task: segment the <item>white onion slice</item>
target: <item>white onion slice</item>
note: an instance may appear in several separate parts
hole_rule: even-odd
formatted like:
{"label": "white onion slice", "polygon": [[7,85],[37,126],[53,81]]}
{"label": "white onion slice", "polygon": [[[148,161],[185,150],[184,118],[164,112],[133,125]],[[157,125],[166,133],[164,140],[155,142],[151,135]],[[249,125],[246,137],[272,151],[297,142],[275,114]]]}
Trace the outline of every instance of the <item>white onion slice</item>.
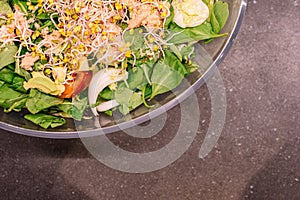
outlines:
{"label": "white onion slice", "polygon": [[128,74],[126,73],[128,72],[124,71],[125,73],[124,75],[123,70],[114,68],[105,68],[96,73],[93,77],[90,83],[90,85],[88,91],[89,104],[92,108],[91,109],[94,115],[97,116],[98,116],[97,110],[96,107],[92,107],[96,102],[99,94],[104,88],[113,83],[123,80],[127,79]]}
{"label": "white onion slice", "polygon": [[97,111],[99,112],[103,112],[111,109],[118,106],[120,104],[115,100],[109,100],[111,101],[107,101],[102,103],[96,107]]}

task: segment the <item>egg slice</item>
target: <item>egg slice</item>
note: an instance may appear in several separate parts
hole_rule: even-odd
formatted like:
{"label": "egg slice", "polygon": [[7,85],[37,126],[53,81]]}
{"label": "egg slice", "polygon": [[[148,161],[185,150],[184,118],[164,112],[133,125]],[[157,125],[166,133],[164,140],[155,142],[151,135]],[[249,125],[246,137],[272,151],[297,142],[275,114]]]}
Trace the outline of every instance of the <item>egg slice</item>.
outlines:
{"label": "egg slice", "polygon": [[174,22],[179,26],[183,28],[192,27],[198,26],[199,25],[203,23],[209,16],[209,9],[207,5],[201,0],[175,0],[171,3],[174,9]]}

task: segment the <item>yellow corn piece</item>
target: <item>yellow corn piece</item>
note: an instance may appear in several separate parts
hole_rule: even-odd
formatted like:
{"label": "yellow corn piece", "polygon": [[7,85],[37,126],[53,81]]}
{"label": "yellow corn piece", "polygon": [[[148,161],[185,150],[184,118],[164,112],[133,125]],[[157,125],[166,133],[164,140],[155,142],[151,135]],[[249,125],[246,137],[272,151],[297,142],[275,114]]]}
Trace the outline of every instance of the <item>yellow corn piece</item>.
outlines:
{"label": "yellow corn piece", "polygon": [[120,3],[116,2],[115,5],[116,10],[121,10],[122,9],[122,5]]}
{"label": "yellow corn piece", "polygon": [[131,56],[131,51],[129,50],[127,50],[125,54],[125,57],[130,58]]}
{"label": "yellow corn piece", "polygon": [[34,6],[33,5],[29,5],[31,6],[28,6],[28,10],[34,10]]}
{"label": "yellow corn piece", "polygon": [[45,71],[46,74],[50,75],[52,73],[51,69],[47,68]]}

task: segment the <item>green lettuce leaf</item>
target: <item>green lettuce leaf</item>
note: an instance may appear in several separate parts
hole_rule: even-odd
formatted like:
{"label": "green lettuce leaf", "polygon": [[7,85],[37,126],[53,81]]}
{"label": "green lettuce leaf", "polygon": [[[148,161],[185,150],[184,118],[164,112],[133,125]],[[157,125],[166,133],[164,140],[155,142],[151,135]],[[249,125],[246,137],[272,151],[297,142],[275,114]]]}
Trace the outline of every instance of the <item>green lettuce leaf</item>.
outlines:
{"label": "green lettuce leaf", "polygon": [[11,69],[7,68],[5,68],[0,71],[0,80],[4,82],[8,83],[7,86],[19,92],[26,93],[28,92],[24,89],[23,84],[25,80],[24,78],[15,73]]}
{"label": "green lettuce leaf", "polygon": [[[12,13],[12,10],[10,6],[6,1],[2,0],[0,2],[0,15],[6,15]],[[2,19],[0,19],[0,26],[6,23],[6,20]]]}
{"label": "green lettuce leaf", "polygon": [[6,46],[1,49],[0,50],[0,70],[4,67],[10,64],[15,62],[15,58],[14,57],[18,50],[18,48],[14,45],[8,45]]}
{"label": "green lettuce leaf", "polygon": [[1,70],[0,73],[0,80],[5,82],[8,83],[13,83],[13,81],[16,75],[13,71],[7,68],[5,68]]}
{"label": "green lettuce leaf", "polygon": [[30,92],[29,97],[26,103],[26,106],[29,111],[33,114],[35,114],[45,109],[62,104],[64,100],[50,95],[45,94],[35,89],[31,89]]}
{"label": "green lettuce leaf", "polygon": [[143,50],[145,40],[144,39],[144,33],[143,35],[144,29],[142,28],[134,28],[136,29],[126,31],[124,34],[124,38],[125,42],[131,44],[130,49],[133,50],[138,50],[142,48]]}
{"label": "green lettuce leaf", "polygon": [[170,14],[167,18],[165,22],[164,26],[165,30],[166,28],[167,30],[173,21],[174,15],[174,9],[172,5],[170,7]]}
{"label": "green lettuce leaf", "polygon": [[125,87],[119,87],[117,91],[115,93],[115,100],[120,104],[119,109],[120,112],[124,115],[128,114],[130,111],[136,108],[142,104],[143,104],[143,100],[142,95],[143,94],[135,92],[124,86]]}
{"label": "green lettuce leaf", "polygon": [[175,70],[181,74],[181,75],[185,76],[189,73],[188,72],[185,68],[181,61],[179,59],[174,53],[167,51],[165,51],[165,58],[162,60],[158,62],[164,62],[164,64]]}
{"label": "green lettuce leaf", "polygon": [[150,77],[149,79],[151,69],[149,65],[145,63],[144,63],[130,70],[129,69],[129,73],[127,81],[128,85],[131,90],[135,90],[136,88],[140,89],[148,83],[150,82]]}
{"label": "green lettuce leaf", "polygon": [[28,14],[27,10],[28,11],[27,1],[25,0],[26,1],[22,0],[12,0],[14,4],[15,5],[19,7],[23,13]]}
{"label": "green lettuce leaf", "polygon": [[228,34],[218,34],[213,31],[212,26],[210,23],[204,23],[200,25],[195,27],[189,28],[184,28],[184,29],[174,24],[169,37],[170,38],[172,38],[167,42],[175,44],[179,44],[192,42],[197,42],[202,40],[206,40],[221,37],[226,35]]}
{"label": "green lettuce leaf", "polygon": [[227,20],[229,15],[228,3],[219,1],[214,4],[211,15],[211,21],[210,21],[214,32],[217,33],[219,33],[226,23]]}
{"label": "green lettuce leaf", "polygon": [[114,92],[113,91],[108,88],[110,87],[107,87],[103,90],[102,90],[100,94],[99,94],[102,99],[107,100],[112,100],[114,97]]}
{"label": "green lettuce leaf", "polygon": [[66,122],[64,118],[56,117],[54,116],[41,113],[37,113],[39,114],[28,114],[24,116],[24,118],[40,126],[45,129],[47,129],[49,127],[53,128],[64,125]]}
{"label": "green lettuce leaf", "polygon": [[68,102],[66,101],[63,103],[55,107],[59,110],[63,112],[68,116],[72,117],[74,119],[79,121],[82,120],[83,115],[84,111],[87,107],[88,103],[88,101],[87,97],[81,99],[77,98],[73,98],[72,102]]}
{"label": "green lettuce leaf", "polygon": [[9,112],[13,110],[16,111],[20,111],[25,105],[25,103],[29,95],[23,94],[12,89],[7,85],[9,84],[2,84],[2,85],[0,88],[0,106],[3,107],[5,112]]}
{"label": "green lettuce leaf", "polygon": [[164,93],[170,91],[175,88],[182,82],[184,75],[177,71],[173,68],[162,61],[159,61],[155,66],[153,70],[151,78],[152,84],[152,93],[150,97],[150,99],[154,98],[156,95]]}

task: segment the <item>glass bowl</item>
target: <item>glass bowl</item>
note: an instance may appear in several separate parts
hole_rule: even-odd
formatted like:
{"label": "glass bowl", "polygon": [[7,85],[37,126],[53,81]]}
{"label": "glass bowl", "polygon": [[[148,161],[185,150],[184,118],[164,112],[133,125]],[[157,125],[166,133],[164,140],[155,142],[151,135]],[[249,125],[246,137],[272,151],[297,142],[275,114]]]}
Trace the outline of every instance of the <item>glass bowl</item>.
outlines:
{"label": "glass bowl", "polygon": [[[150,110],[142,106],[136,109],[128,115],[124,117],[119,116],[112,118],[102,116],[74,123],[74,120],[67,120],[67,123],[63,126],[53,129],[46,130],[39,127],[24,119],[23,116],[25,112],[16,113],[18,112],[5,113],[0,108],[0,128],[13,132],[25,135],[37,137],[62,139],[82,137],[86,137],[110,133],[125,129],[145,122],[165,112],[175,106],[180,102],[187,98],[194,91],[199,88],[214,71],[215,67],[219,65],[226,55],[231,47],[237,35],[241,25],[246,8],[247,0],[224,0],[229,3],[230,14],[227,22],[222,31],[229,33],[227,37],[218,38],[207,44],[201,44],[201,50],[204,49],[206,56],[209,56],[209,62],[204,63],[207,66],[202,66],[200,70],[195,72],[187,77],[186,81],[172,92],[159,96],[152,101],[156,106]],[[95,124],[101,123],[101,128]]]}

